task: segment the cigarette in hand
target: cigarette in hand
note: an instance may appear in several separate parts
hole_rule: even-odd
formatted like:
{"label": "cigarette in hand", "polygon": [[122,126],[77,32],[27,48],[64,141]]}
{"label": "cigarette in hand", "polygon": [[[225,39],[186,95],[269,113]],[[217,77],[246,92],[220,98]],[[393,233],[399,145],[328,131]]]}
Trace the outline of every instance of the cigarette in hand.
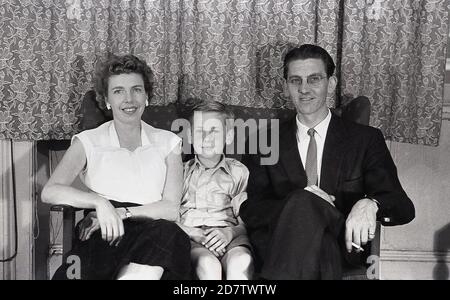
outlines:
{"label": "cigarette in hand", "polygon": [[364,249],[360,246],[352,242],[352,246],[356,248],[357,250],[364,251]]}

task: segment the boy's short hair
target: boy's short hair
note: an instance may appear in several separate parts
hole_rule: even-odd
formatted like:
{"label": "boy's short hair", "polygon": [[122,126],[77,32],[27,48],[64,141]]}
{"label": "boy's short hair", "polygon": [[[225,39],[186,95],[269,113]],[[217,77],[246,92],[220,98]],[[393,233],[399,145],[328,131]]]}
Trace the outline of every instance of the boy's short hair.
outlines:
{"label": "boy's short hair", "polygon": [[192,122],[193,117],[195,112],[215,112],[220,114],[224,116],[225,120],[230,119],[234,120],[235,116],[232,110],[225,105],[217,101],[207,101],[197,98],[191,98],[187,100],[188,103],[192,103],[187,116],[188,120]]}

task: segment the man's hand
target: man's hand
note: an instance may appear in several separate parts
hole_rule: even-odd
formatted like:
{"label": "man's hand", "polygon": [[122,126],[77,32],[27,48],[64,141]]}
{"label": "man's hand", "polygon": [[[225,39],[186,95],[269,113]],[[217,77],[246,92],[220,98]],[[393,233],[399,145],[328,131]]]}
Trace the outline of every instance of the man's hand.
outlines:
{"label": "man's hand", "polygon": [[324,191],[317,186],[313,185],[312,186],[308,186],[303,189],[307,191],[308,191],[318,196],[328,202],[333,206],[335,207],[334,203],[335,199],[336,198],[332,195],[329,195]]}
{"label": "man's hand", "polygon": [[352,242],[359,246],[367,244],[367,242],[372,240],[375,236],[376,224],[376,214],[378,210],[378,207],[376,203],[369,199],[365,198],[358,201],[353,207],[346,221],[346,227],[345,238],[347,251],[350,253],[352,250]]}
{"label": "man's hand", "polygon": [[223,255],[225,252],[225,248],[233,239],[233,231],[229,226],[224,228],[212,228],[205,230],[206,238],[207,242],[203,245],[207,248],[214,254],[218,257]]}

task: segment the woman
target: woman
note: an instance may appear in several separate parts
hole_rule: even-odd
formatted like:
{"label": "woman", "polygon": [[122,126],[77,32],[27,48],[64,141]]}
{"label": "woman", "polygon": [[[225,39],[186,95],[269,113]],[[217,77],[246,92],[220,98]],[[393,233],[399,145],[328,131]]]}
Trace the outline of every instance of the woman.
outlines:
{"label": "woman", "polygon": [[[178,218],[183,176],[183,170],[180,152],[181,139],[171,132],[154,128],[140,120],[152,91],[152,72],[146,63],[131,55],[111,57],[99,70],[96,84],[97,100],[113,112],[113,120],[94,129],[85,131],[74,136],[70,147],[42,191],[42,198],[44,202],[52,204],[64,204],[92,210],[79,224],[77,233],[80,239],[75,245],[71,254],[80,256],[82,279],[158,279],[162,278],[179,279],[187,279],[190,274],[190,244],[188,236],[173,222]],[[90,191],[86,192],[70,187],[78,174]],[[62,278],[66,275],[64,265],[54,277]]]}

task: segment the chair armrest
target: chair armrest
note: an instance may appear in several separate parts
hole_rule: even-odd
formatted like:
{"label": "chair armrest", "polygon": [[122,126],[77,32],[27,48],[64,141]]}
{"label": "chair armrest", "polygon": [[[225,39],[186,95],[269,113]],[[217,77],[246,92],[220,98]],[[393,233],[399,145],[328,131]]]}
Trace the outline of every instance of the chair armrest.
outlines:
{"label": "chair armrest", "polygon": [[51,211],[62,212],[69,211],[73,210],[74,212],[80,209],[71,206],[69,205],[52,205],[50,208]]}
{"label": "chair armrest", "polygon": [[67,254],[72,248],[74,235],[75,223],[75,212],[83,209],[76,208],[69,205],[53,205],[49,208],[51,212],[62,213],[63,215],[63,225],[62,252],[64,258]]}
{"label": "chair armrest", "polygon": [[371,241],[370,254],[373,255],[380,257],[381,241],[381,222],[377,221],[376,226],[375,236],[373,240]]}
{"label": "chair armrest", "polygon": [[374,239],[364,248],[371,253],[367,253],[367,261],[361,263],[364,263],[360,267],[353,268],[344,271],[343,276],[343,280],[358,280],[379,279],[380,265],[381,234],[381,222],[377,220],[376,226],[376,230]]}

